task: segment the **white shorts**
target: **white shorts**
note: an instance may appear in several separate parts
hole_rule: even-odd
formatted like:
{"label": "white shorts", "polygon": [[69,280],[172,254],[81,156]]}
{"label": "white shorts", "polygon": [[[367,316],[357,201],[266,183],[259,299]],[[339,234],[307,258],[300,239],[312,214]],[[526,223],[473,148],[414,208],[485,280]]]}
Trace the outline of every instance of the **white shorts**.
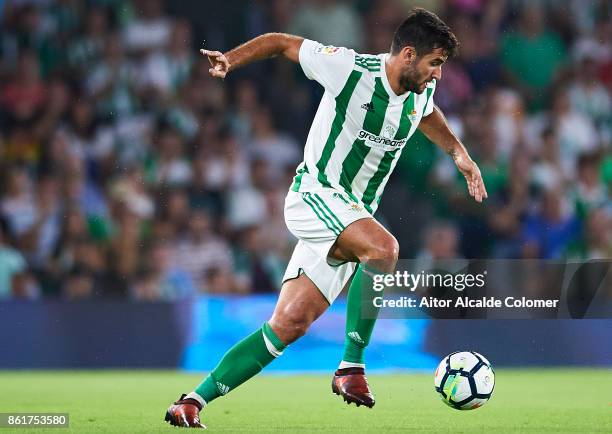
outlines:
{"label": "white shorts", "polygon": [[303,273],[307,275],[318,288],[331,305],[353,274],[357,264],[353,262],[342,263],[328,257],[329,251],[342,231],[349,225],[355,221],[366,218],[373,218],[362,205],[350,200],[346,194],[332,188],[321,188],[308,192],[295,192],[290,190],[285,200],[284,216],[286,224],[291,233],[299,239],[283,277],[283,282],[299,277]]}

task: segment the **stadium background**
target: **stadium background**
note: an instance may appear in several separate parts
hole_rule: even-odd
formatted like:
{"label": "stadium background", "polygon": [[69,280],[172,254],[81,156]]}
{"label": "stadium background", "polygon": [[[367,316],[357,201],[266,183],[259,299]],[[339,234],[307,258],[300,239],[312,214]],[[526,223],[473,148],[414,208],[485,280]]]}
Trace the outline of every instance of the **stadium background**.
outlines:
{"label": "stadium background", "polygon": [[[0,37],[0,349],[0,368],[123,367],[178,367],[208,370],[227,347],[260,325],[271,311],[280,280],[295,241],[285,228],[281,207],[323,89],[303,76],[298,66],[284,60],[265,61],[232,73],[224,82],[208,77],[208,62],[197,55],[200,47],[224,50],[267,31],[284,31],[370,53],[387,52],[393,30],[412,5],[424,5],[446,20],[461,42],[460,56],[446,64],[434,98],[481,167],[490,196],[484,207],[472,203],[450,160],[417,133],[404,152],[376,216],[399,238],[402,258],[475,258],[610,259],[612,255],[611,155],[612,5],[605,1],[438,0],[434,1],[196,1],[124,0],[0,0],[2,31]],[[370,367],[430,369],[441,355],[455,349],[478,349],[498,365],[612,365],[612,328],[609,321],[379,321],[367,359]],[[332,370],[340,356],[345,308],[341,299],[315,326],[312,332],[270,367],[274,370]]]}

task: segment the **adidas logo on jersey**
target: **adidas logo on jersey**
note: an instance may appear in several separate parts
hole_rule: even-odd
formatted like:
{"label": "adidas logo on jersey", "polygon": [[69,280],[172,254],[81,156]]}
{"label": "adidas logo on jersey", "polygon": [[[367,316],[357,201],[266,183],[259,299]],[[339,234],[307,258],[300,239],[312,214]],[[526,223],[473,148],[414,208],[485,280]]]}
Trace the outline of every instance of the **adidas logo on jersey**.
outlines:
{"label": "adidas logo on jersey", "polygon": [[370,103],[365,103],[361,105],[361,108],[364,109],[369,112],[373,112],[375,111],[374,106],[372,102],[368,102]]}
{"label": "adidas logo on jersey", "polygon": [[354,341],[360,344],[365,344],[365,343],[361,337],[358,332],[354,331],[348,333],[348,337]]}
{"label": "adidas logo on jersey", "polygon": [[217,387],[222,396],[228,393],[230,389],[228,386],[223,384],[219,382],[216,382]]}

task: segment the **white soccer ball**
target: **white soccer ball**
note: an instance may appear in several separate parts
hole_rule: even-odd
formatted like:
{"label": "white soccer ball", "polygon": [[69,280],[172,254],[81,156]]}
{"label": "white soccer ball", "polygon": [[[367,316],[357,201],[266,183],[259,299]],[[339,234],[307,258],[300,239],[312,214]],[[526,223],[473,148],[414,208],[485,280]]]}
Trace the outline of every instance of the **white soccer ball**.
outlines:
{"label": "white soccer ball", "polygon": [[480,354],[472,351],[453,352],[442,360],[436,369],[434,379],[435,389],[446,404],[458,410],[470,410],[478,408],[485,404],[492,395],[495,383],[495,374],[488,360]]}

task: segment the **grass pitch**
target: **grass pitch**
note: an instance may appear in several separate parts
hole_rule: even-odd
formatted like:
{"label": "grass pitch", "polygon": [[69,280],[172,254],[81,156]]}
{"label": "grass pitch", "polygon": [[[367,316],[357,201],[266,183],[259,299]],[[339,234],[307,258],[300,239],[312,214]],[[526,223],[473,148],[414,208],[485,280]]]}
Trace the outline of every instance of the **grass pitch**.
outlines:
{"label": "grass pitch", "polygon": [[[433,375],[415,374],[370,375],[369,379],[378,401],[373,409],[345,405],[341,399],[330,392],[330,375],[260,376],[215,402],[204,410],[202,417],[210,432],[302,432],[307,433],[368,432],[385,433],[389,432],[516,433],[612,433],[612,370],[556,369],[552,370],[497,370],[495,391],[492,400],[482,408],[472,411],[455,411],[442,403],[433,389]],[[0,428],[0,433],[50,432],[99,433],[172,433],[183,432],[164,423],[165,408],[182,392],[190,391],[202,376],[171,371],[0,371],[0,412],[68,412],[70,416],[70,429],[16,429]]]}

